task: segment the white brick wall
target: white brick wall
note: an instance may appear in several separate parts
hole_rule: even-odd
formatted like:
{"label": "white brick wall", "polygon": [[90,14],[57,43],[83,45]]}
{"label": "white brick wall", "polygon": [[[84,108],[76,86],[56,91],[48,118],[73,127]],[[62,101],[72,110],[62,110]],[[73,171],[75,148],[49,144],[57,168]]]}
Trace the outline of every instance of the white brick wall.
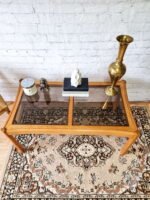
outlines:
{"label": "white brick wall", "polygon": [[134,42],[128,48],[124,60],[127,67],[127,72],[123,79],[127,79],[129,100],[150,100],[150,10],[150,0],[71,0],[0,0],[0,89],[0,93],[8,100],[14,100],[18,84],[19,78],[31,76],[36,79],[44,77],[50,80],[62,80],[66,76],[70,76],[72,70],[78,67],[84,76],[88,76],[90,80],[110,80],[107,72],[109,64],[115,60],[118,52],[118,43],[115,39],[118,34],[128,34],[134,37]]}

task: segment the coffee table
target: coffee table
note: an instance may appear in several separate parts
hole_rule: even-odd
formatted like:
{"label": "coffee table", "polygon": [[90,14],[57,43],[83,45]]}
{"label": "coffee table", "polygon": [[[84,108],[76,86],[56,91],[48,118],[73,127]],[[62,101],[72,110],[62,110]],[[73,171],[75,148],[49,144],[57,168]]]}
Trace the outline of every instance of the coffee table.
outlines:
{"label": "coffee table", "polygon": [[128,100],[126,88],[126,82],[123,80],[117,82],[118,95],[112,98],[108,105],[108,108],[105,110],[101,109],[106,98],[104,91],[107,86],[112,84],[109,82],[89,82],[89,97],[85,98],[77,97],[62,97],[62,90],[63,82],[48,82],[49,88],[50,99],[50,103],[46,104],[43,93],[39,90],[39,81],[35,81],[38,88],[39,99],[38,102],[32,103],[28,102],[21,86],[19,85],[17,96],[12,110],[3,129],[2,129],[4,133],[14,145],[18,151],[22,153],[26,151],[25,147],[18,142],[14,136],[18,134],[61,134],[84,135],[105,135],[121,137],[127,137],[128,139],[121,149],[120,152],[121,155],[125,154],[138,137],[140,135],[133,117]]}

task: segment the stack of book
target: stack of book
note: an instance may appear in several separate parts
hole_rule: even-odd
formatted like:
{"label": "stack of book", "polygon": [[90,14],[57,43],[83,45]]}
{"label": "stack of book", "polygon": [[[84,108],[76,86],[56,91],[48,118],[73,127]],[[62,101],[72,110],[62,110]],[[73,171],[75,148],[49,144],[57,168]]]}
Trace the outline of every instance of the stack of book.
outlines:
{"label": "stack of book", "polygon": [[81,85],[80,85],[77,87],[71,86],[71,78],[64,78],[64,85],[62,93],[62,96],[66,97],[70,96],[79,97],[88,97],[89,95],[88,79],[89,78],[82,78],[82,80]]}

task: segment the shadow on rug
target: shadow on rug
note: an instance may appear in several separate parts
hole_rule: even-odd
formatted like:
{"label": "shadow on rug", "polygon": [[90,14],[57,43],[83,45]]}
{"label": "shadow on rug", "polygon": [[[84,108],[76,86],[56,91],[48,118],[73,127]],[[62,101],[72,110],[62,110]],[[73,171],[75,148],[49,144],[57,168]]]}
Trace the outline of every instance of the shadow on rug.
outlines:
{"label": "shadow on rug", "polygon": [[119,150],[127,139],[107,136],[102,137],[98,136],[83,136],[57,135],[19,135],[18,139],[21,143],[30,148],[24,155],[20,155],[16,150],[12,149],[4,176],[1,188],[0,197],[1,200],[5,200],[9,199],[14,200],[63,200],[80,199],[85,200],[108,199],[150,199],[150,155],[148,155],[150,151],[150,123],[147,109],[144,107],[132,107],[133,114],[135,118],[141,133],[140,137],[130,149],[130,150],[126,155],[122,156],[119,155]]}

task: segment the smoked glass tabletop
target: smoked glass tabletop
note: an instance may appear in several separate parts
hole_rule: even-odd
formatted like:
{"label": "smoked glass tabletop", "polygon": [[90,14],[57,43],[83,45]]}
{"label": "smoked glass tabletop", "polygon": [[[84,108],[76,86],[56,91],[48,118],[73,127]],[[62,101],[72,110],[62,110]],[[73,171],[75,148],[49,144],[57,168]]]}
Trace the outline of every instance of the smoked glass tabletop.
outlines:
{"label": "smoked glass tabletop", "polygon": [[27,125],[31,124],[43,125],[41,124],[50,125],[67,125],[68,123],[68,106],[69,98],[67,97],[62,97],[62,88],[60,87],[49,87],[49,91],[43,92],[38,88],[38,94],[33,97],[29,97],[27,96],[23,93],[15,118],[14,122],[12,123],[19,124],[25,124]]}
{"label": "smoked glass tabletop", "polygon": [[[101,109],[107,97],[105,94],[105,90],[106,86],[93,87],[95,86],[89,88],[89,97],[74,97],[73,116],[73,125],[82,126],[129,126],[124,107],[121,95],[119,85],[118,88],[118,95],[112,98],[110,98],[107,109]],[[34,100],[30,102],[30,99],[23,93],[14,119],[13,124],[18,124],[35,125],[33,124],[42,125],[68,125],[69,100],[69,97],[62,97],[62,90],[63,90],[61,86],[50,86],[48,92],[42,92],[38,87],[38,96],[36,96]]]}

